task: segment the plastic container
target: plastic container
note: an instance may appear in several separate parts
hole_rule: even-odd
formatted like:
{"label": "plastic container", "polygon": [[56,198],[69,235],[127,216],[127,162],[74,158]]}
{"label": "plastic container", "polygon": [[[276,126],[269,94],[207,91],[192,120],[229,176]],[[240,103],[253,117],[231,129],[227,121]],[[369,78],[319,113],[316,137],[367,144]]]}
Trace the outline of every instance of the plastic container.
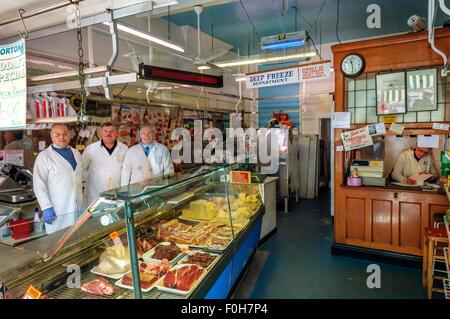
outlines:
{"label": "plastic container", "polygon": [[12,236],[14,240],[25,238],[30,236],[32,231],[34,230],[34,224],[31,220],[25,219],[20,219],[16,221],[10,221],[9,224],[12,231]]}

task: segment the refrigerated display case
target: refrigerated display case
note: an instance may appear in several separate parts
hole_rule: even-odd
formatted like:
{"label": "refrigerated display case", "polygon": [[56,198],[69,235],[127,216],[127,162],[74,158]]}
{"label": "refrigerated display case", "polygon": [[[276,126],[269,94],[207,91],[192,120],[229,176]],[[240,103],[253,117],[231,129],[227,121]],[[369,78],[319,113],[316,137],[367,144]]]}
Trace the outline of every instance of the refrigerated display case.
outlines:
{"label": "refrigerated display case", "polygon": [[[217,166],[203,166],[198,169],[176,174],[172,176],[155,178],[102,193],[81,215],[73,226],[15,247],[0,245],[0,255],[3,261],[0,266],[0,294],[7,298],[21,298],[30,285],[49,298],[226,298],[231,292],[243,270],[255,251],[259,240],[264,209],[258,184],[233,184],[229,182],[229,171],[242,169],[239,164]],[[195,278],[181,281],[182,276]]]}

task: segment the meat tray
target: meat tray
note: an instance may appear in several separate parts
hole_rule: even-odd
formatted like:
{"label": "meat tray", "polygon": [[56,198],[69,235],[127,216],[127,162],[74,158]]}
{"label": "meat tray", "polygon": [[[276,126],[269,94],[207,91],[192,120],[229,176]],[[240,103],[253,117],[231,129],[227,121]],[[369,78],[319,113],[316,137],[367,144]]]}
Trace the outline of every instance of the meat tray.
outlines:
{"label": "meat tray", "polygon": [[[123,288],[132,290],[134,289],[133,286],[130,286],[122,284],[122,278],[115,282],[116,287],[117,286]],[[155,285],[159,280],[159,279],[152,284],[152,285],[145,289],[141,288],[141,291],[144,292],[149,292]]]}
{"label": "meat tray", "polygon": [[[151,258],[155,254],[155,249],[159,246],[167,246],[173,244],[169,242],[161,242],[150,250],[144,254],[142,256],[144,262],[152,263],[153,262],[160,262],[163,260]],[[175,264],[183,255],[184,254],[181,250],[180,253],[171,260],[168,260],[171,265]]]}
{"label": "meat tray", "polygon": [[194,254],[199,253],[208,254],[211,256],[215,257],[215,259],[204,269],[209,269],[215,264],[217,260],[220,255],[218,254],[208,252],[199,250],[191,250],[193,251],[188,251],[184,257],[179,260],[177,264],[180,265],[185,265],[188,263],[184,264],[182,263],[187,260],[188,260],[190,254]]}
{"label": "meat tray", "polygon": [[90,272],[94,274],[109,278],[114,279],[121,279],[128,271],[123,273],[113,274],[105,274],[98,271],[97,270],[97,266],[94,266],[91,270]]}
{"label": "meat tray", "polygon": [[[201,275],[192,286],[190,290],[186,291],[170,288],[164,286],[164,280],[167,274],[160,278],[156,283],[154,287],[159,290],[162,291],[179,295],[187,296],[188,295],[193,291],[195,290],[198,285],[203,279],[208,271],[205,268],[203,272]],[[170,269],[170,271],[179,269],[184,267],[193,266],[193,264],[177,264]]]}

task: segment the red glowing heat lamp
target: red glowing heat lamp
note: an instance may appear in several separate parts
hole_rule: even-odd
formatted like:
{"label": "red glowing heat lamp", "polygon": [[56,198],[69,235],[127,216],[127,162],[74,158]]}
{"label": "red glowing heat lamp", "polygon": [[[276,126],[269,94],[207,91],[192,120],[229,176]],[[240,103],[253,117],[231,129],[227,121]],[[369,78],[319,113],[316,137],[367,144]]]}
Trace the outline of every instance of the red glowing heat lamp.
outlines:
{"label": "red glowing heat lamp", "polygon": [[183,71],[159,67],[152,66],[141,63],[139,66],[139,75],[141,79],[155,80],[159,81],[176,83],[208,87],[219,88],[223,87],[223,76],[216,76],[205,74]]}

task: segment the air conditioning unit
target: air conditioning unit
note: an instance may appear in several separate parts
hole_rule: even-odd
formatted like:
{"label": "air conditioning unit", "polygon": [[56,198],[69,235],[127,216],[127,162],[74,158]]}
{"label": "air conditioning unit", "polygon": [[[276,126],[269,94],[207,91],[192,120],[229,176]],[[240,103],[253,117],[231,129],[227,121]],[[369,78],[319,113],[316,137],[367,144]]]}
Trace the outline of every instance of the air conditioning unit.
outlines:
{"label": "air conditioning unit", "polygon": [[261,39],[261,50],[272,50],[289,48],[302,47],[306,45],[308,40],[308,36],[306,31],[298,31],[294,32],[286,33],[281,34],[263,37]]}

